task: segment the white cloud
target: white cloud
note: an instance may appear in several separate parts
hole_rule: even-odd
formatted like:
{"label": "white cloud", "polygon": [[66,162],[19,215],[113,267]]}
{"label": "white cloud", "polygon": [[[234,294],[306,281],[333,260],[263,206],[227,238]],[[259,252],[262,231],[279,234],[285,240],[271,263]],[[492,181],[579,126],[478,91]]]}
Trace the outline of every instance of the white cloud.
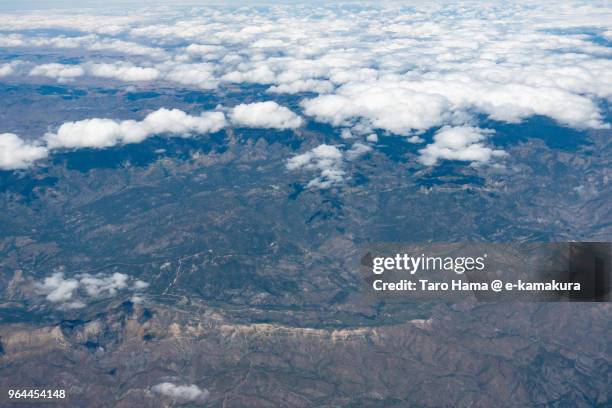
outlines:
{"label": "white cloud", "polygon": [[90,297],[109,296],[115,296],[118,290],[127,288],[128,284],[128,276],[120,273],[114,273],[107,276],[103,275],[88,275],[90,274],[77,275],[80,279],[79,284]]}
{"label": "white cloud", "polygon": [[458,127],[444,127],[434,134],[434,143],[428,145],[424,148],[419,150],[420,154],[419,160],[423,165],[432,166],[437,164],[439,160],[451,160],[466,161],[474,163],[487,163],[492,159],[498,157],[502,157],[506,154],[504,151],[493,149],[484,145],[484,140],[494,131],[467,126],[462,126]]}
{"label": "white cloud", "polygon": [[[98,15],[68,12],[38,13],[0,14],[0,45],[7,47],[36,47],[36,53],[44,54],[46,48],[81,48],[93,51],[81,65],[55,64],[57,50],[45,55],[44,64],[23,72],[67,82],[86,76],[96,76],[126,81],[158,81],[154,85],[240,91],[234,84],[265,84],[268,94],[313,92],[302,103],[303,113],[321,122],[349,128],[352,135],[366,136],[376,129],[409,137],[408,141],[420,144],[422,131],[441,126],[462,127],[467,123],[478,125],[479,116],[514,124],[537,114],[575,128],[610,128],[600,109],[612,100],[612,49],[589,33],[595,32],[609,39],[612,7],[604,3],[592,4],[581,0],[566,6],[553,2],[507,5],[499,3],[414,5],[410,11],[395,3],[372,4],[357,10],[316,5],[299,8],[279,5],[264,11],[254,8],[193,8],[187,13],[176,8],[150,9],[128,15]],[[152,133],[140,122],[94,119],[82,122],[83,138],[72,136],[56,140],[59,146],[104,146],[141,140]],[[302,126],[304,118],[272,101],[259,104],[239,105],[228,113],[233,125],[263,128],[292,129]],[[453,148],[434,141],[419,160],[434,162],[447,156],[468,157],[467,148]],[[473,157],[494,157],[496,150],[479,142],[466,142]],[[31,34],[21,30],[68,29],[85,33],[78,36]],[[22,70],[3,63],[0,67],[0,75],[20,76]],[[117,61],[116,52],[128,55]]]}
{"label": "white cloud", "polygon": [[30,76],[43,76],[56,79],[60,82],[68,82],[85,75],[104,78],[110,78],[125,82],[130,82],[151,81],[156,79],[160,76],[160,72],[156,68],[135,66],[129,63],[90,63],[79,65],[62,64],[56,63],[44,64],[36,66],[30,71]]}
{"label": "white cloud", "polygon": [[487,114],[490,118],[504,122],[517,123],[528,117],[536,115],[548,116],[563,124],[579,128],[583,127],[600,128],[610,126],[603,123],[601,114],[595,102],[587,97],[569,92],[563,89],[541,85],[537,86],[531,86],[520,84],[512,84],[492,83],[484,79],[460,75],[443,75],[439,79],[402,82],[401,85],[419,93],[431,93],[444,96],[449,106],[447,114],[465,113],[472,109]]}
{"label": "white cloud", "polygon": [[373,143],[377,143],[379,139],[378,140],[378,135],[374,133],[370,134],[366,137],[366,140]]}
{"label": "white cloud", "polygon": [[343,153],[338,147],[326,144],[322,144],[304,153],[295,156],[289,159],[286,164],[287,169],[292,171],[304,169],[310,171],[319,171],[319,176],[311,180],[307,186],[316,188],[325,189],[343,183],[345,173],[342,169],[343,165]]}
{"label": "white cloud", "polygon": [[81,37],[84,46],[87,50],[98,51],[113,51],[126,54],[146,56],[157,59],[162,59],[166,57],[166,53],[163,49],[151,47],[133,42],[124,41],[117,39],[100,38],[99,36],[87,36],[85,37]]}
{"label": "white cloud", "polygon": [[322,144],[310,150],[286,160],[286,168],[291,171],[300,171],[318,172],[318,176],[308,182],[307,187],[322,189],[327,189],[331,187],[340,185],[344,182],[346,174],[344,167],[348,162],[355,161],[373,150],[371,146],[360,142],[356,142],[347,150],[342,150],[344,146],[335,146],[326,144]]}
{"label": "white cloud", "polygon": [[188,54],[202,57],[205,56],[213,55],[217,57],[220,54],[225,52],[227,50],[223,47],[218,45],[204,44],[191,44],[185,49]]}
{"label": "white cloud", "polygon": [[237,126],[256,128],[293,129],[300,127],[303,123],[303,119],[285,107],[278,105],[276,102],[270,101],[247,104],[241,104],[234,107],[229,116],[232,123]]}
{"label": "white cloud", "polygon": [[[61,124],[56,131],[46,133],[43,138],[46,145],[25,142],[15,134],[8,133],[0,134],[0,169],[17,169],[29,167],[34,161],[47,157],[49,150],[65,148],[69,149],[88,148],[107,148],[122,144],[139,143],[152,136],[159,135],[186,137],[216,132],[228,125],[224,113],[217,111],[204,112],[198,116],[190,115],[178,109],[168,109],[162,108],[148,114],[143,120],[125,120],[121,121],[105,118],[91,118]],[[303,120],[288,109],[270,101],[246,105],[240,105],[231,110],[231,119],[235,125],[247,127],[285,129],[299,127]]]}
{"label": "white cloud", "polygon": [[141,304],[145,301],[145,297],[141,295],[135,295],[130,298],[130,301],[135,304]]}
{"label": "white cloud", "polygon": [[357,120],[364,120],[371,126],[398,134],[407,133],[414,129],[426,129],[441,124],[445,120],[449,110],[449,102],[439,94],[415,92],[395,82],[360,83],[348,84],[341,87],[332,95],[324,95],[303,101],[303,106],[306,114],[313,116],[320,121],[330,123],[335,126],[344,125],[349,125]]}
{"label": "white cloud", "polygon": [[208,390],[199,388],[196,384],[186,385],[179,385],[168,382],[163,382],[152,387],[152,390],[156,393],[169,397],[178,402],[182,403],[191,402],[204,403],[208,399],[210,394]]}
{"label": "white cloud", "polygon": [[35,282],[34,286],[39,293],[45,296],[46,300],[57,305],[61,308],[75,308],[84,307],[89,299],[108,298],[116,296],[119,291],[127,290],[135,293],[135,296],[140,296],[142,290],[147,288],[149,284],[141,280],[131,278],[130,276],[118,272],[111,274],[98,274],[94,275],[86,273],[82,274],[77,274],[73,277],[69,278],[65,277],[64,272],[59,271],[43,279],[43,282]]}
{"label": "white cloud", "polygon": [[[433,126],[458,124],[457,116],[471,116],[471,111],[479,111],[497,120],[516,122],[532,115],[544,115],[573,127],[605,127],[596,98],[612,99],[612,72],[611,49],[574,30],[563,33],[564,28],[596,27],[608,38],[612,9],[603,5],[566,8],[547,3],[528,6],[521,4],[509,9],[495,3],[460,6],[450,5],[418,6],[410,13],[392,4],[380,4],[357,12],[311,5],[296,12],[295,8],[279,6],[265,12],[247,8],[194,9],[187,16],[174,9],[145,11],[134,16],[116,16],[106,19],[86,14],[73,15],[25,13],[17,19],[8,14],[0,16],[0,21],[7,34],[0,36],[0,44],[11,46],[83,47],[99,51],[115,51],[157,60],[136,68],[135,75],[123,70],[105,76],[129,81],[155,77],[154,70],[159,71],[157,78],[203,89],[215,89],[219,82],[270,84],[269,92],[284,93],[313,92],[321,96],[304,103],[308,111],[319,120],[335,124],[361,120],[379,128],[402,134],[412,129],[427,129]],[[10,30],[69,28],[91,33],[79,36],[30,37]],[[74,67],[63,75],[57,67],[47,70],[50,76],[66,81],[78,74]],[[186,47],[174,47],[186,40],[194,42]],[[190,63],[192,57],[207,61]]]}
{"label": "white cloud", "polygon": [[244,82],[260,84],[270,84],[275,82],[275,74],[269,67],[265,66],[260,66],[244,72],[237,71],[233,71],[225,74],[221,79],[228,82],[239,83],[244,83]]}
{"label": "white cloud", "polygon": [[35,143],[28,143],[15,134],[9,133],[0,133],[0,169],[6,170],[21,169],[29,167],[31,164],[37,160],[47,157],[48,153],[48,149],[45,147]]}
{"label": "white cloud", "polygon": [[0,14],[0,26],[5,31],[14,30],[61,29],[104,34],[111,35],[115,35],[119,34],[133,24],[139,21],[143,21],[148,17],[146,13],[132,13],[128,16],[119,14],[101,16],[99,13],[95,14],[90,14],[69,12],[65,14],[61,12],[55,12],[48,10],[41,12],[21,13],[17,16],[13,13]]}
{"label": "white cloud", "polygon": [[139,290],[146,289],[148,286],[149,288],[149,283],[145,282],[141,280],[136,280],[133,285],[133,287],[135,290]]}
{"label": "white cloud", "polygon": [[269,88],[267,92],[275,93],[294,94],[302,92],[328,93],[333,91],[334,85],[329,81],[310,79],[305,80],[297,80],[292,82],[275,85]]}
{"label": "white cloud", "polygon": [[424,141],[424,139],[417,135],[413,135],[405,139],[410,143],[414,144],[423,143]]}
{"label": "white cloud", "polygon": [[25,39],[22,35],[18,34],[4,34],[0,36],[0,47],[18,47],[28,45],[27,39]]}
{"label": "white cloud", "polygon": [[205,112],[198,116],[193,116],[177,109],[170,110],[163,108],[149,114],[141,121],[128,120],[116,121],[111,119],[95,118],[72,122],[67,122],[61,125],[55,133],[46,133],[45,138],[50,149],[65,148],[102,148],[114,146],[118,144],[135,143],[141,142],[148,137],[155,135],[165,134],[183,137],[188,137],[194,134],[204,134],[218,131],[224,127],[226,123],[224,114],[220,112]]}
{"label": "white cloud", "polygon": [[157,69],[148,67],[140,67],[129,64],[121,63],[112,63],[114,64],[105,63],[103,64],[92,64],[88,66],[88,70],[91,75],[99,77],[120,79],[119,80],[131,82],[138,81],[151,81],[157,79],[160,73]]}
{"label": "white cloud", "polygon": [[346,150],[346,155],[347,159],[351,161],[357,159],[373,150],[371,146],[361,143],[356,143],[352,145],[352,146],[347,152]]}
{"label": "white cloud", "polygon": [[13,67],[11,66],[12,65],[7,63],[5,64],[1,64],[0,67],[0,77],[8,76],[9,75],[13,73]]}
{"label": "white cloud", "polygon": [[340,135],[342,139],[350,139],[354,137],[350,129],[346,128],[343,128]]}
{"label": "white cloud", "polygon": [[23,63],[20,61],[12,61],[9,63],[0,64],[0,77],[8,76],[17,73],[17,68]]}
{"label": "white cloud", "polygon": [[122,142],[127,138],[133,141],[140,141],[147,137],[147,133],[138,126],[137,122],[133,121],[127,121],[117,122],[110,119],[94,118],[73,122],[67,122],[61,125],[56,133],[46,133],[45,138],[49,147],[54,149],[59,148],[77,148],[92,147],[101,148],[114,146]]}
{"label": "white cloud", "polygon": [[170,62],[159,66],[159,69],[163,71],[163,78],[169,81],[184,85],[191,85],[203,89],[214,89],[218,86],[219,80],[215,77],[214,70],[215,69],[214,65],[207,63],[189,63],[191,64],[183,63]]}
{"label": "white cloud", "polygon": [[44,279],[43,283],[38,285],[38,289],[45,295],[47,300],[54,303],[62,302],[66,302],[72,299],[74,293],[80,285],[76,279],[65,279],[63,272],[57,272]]}
{"label": "white cloud", "polygon": [[60,82],[67,82],[84,75],[85,73],[84,69],[77,65],[73,65],[53,63],[38,65],[31,70],[29,76],[43,76],[56,79]]}
{"label": "white cloud", "polygon": [[46,49],[50,48],[69,49],[82,48],[86,50],[97,51],[108,51],[121,53],[131,55],[145,55],[154,58],[162,58],[167,57],[166,52],[162,49],[151,47],[137,43],[111,38],[105,38],[94,34],[82,36],[71,37],[62,35],[54,37],[41,37],[43,36],[30,37],[20,34],[0,34],[0,46],[5,47],[38,47]]}

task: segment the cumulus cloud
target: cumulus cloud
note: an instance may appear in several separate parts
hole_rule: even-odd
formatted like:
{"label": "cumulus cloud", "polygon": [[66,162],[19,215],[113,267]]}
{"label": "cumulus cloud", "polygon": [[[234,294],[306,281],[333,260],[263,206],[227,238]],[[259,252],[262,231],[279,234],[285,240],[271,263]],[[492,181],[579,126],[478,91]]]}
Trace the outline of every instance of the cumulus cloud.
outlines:
{"label": "cumulus cloud", "polygon": [[348,149],[341,145],[337,146],[322,144],[312,149],[288,159],[286,163],[286,168],[291,171],[302,171],[317,172],[319,175],[308,182],[307,187],[322,189],[327,189],[331,187],[340,185],[344,182],[346,174],[344,169],[345,165],[360,158],[373,150],[372,146],[360,142],[356,142]]}
{"label": "cumulus cloud", "polygon": [[289,159],[286,164],[287,169],[293,171],[302,169],[310,171],[318,171],[320,175],[309,182],[307,186],[316,188],[325,189],[343,183],[345,173],[342,169],[343,163],[343,153],[338,147],[326,144],[322,144],[304,153],[295,156]]}
{"label": "cumulus cloud", "polygon": [[56,272],[50,276],[44,279],[44,280],[39,286],[40,291],[45,294],[47,300],[54,303],[61,302],[65,302],[72,299],[74,291],[79,287],[79,282],[75,279],[65,279],[63,272]]}
{"label": "cumulus cloud", "polygon": [[16,73],[17,71],[18,66],[21,65],[21,61],[12,61],[9,63],[0,64],[0,77],[8,76]]}
{"label": "cumulus cloud", "polygon": [[208,63],[191,63],[169,62],[159,66],[159,69],[162,70],[162,75],[163,79],[183,85],[191,86],[195,86],[202,89],[213,89],[217,88],[219,81],[214,74],[215,66]]}
{"label": "cumulus cloud", "polygon": [[157,79],[161,74],[156,68],[135,66],[129,63],[116,62],[114,63],[88,63],[80,65],[62,64],[56,63],[44,64],[36,66],[30,71],[30,76],[43,76],[55,79],[61,83],[73,81],[75,78],[87,75],[97,77],[113,79],[125,82],[130,82],[151,81]]}
{"label": "cumulus cloud", "polygon": [[74,31],[89,32],[111,35],[116,35],[129,28],[133,23],[145,21],[149,16],[144,13],[131,13],[127,15],[119,13],[101,15],[100,12],[90,14],[82,13],[65,13],[58,11],[45,10],[44,12],[24,13],[20,13],[18,17],[13,13],[6,13],[0,14],[0,25],[4,31],[16,31],[50,29],[61,29]]}
{"label": "cumulus cloud", "polygon": [[0,136],[0,169],[7,170],[22,169],[28,167],[37,160],[47,157],[48,153],[48,149],[44,146],[34,143],[29,143],[25,141],[18,136],[12,133],[2,133]]}
{"label": "cumulus cloud", "polygon": [[378,135],[374,133],[370,134],[366,137],[366,140],[373,143],[377,143],[379,139],[378,140]]}
{"label": "cumulus cloud", "polygon": [[[217,111],[204,112],[199,115],[191,115],[181,110],[162,108],[148,114],[143,120],[126,120],[120,121],[107,118],[90,118],[61,124],[56,131],[46,133],[42,139],[46,144],[42,146],[41,142],[27,143],[16,135],[11,133],[0,134],[0,169],[8,170],[26,168],[38,160],[48,156],[50,150],[65,148],[69,149],[90,148],[107,148],[122,144],[139,143],[152,136],[161,135],[180,137],[188,137],[216,132],[228,125],[224,113]],[[302,119],[288,109],[270,101],[259,103],[239,105],[231,110],[230,115],[233,124],[245,127],[285,129],[295,128],[304,123]]]}
{"label": "cumulus cloud", "polygon": [[179,385],[169,382],[164,382],[154,386],[151,388],[154,392],[168,397],[180,403],[192,402],[199,403],[204,403],[208,399],[210,394],[207,389],[202,389],[195,384],[185,385]]}
{"label": "cumulus cloud", "polygon": [[88,295],[93,297],[97,297],[105,294],[109,296],[115,296],[118,290],[126,288],[128,284],[128,276],[120,273],[114,273],[110,276],[82,275],[80,277],[80,284]]}
{"label": "cumulus cloud", "polygon": [[408,142],[414,144],[423,143],[424,141],[424,139],[417,135],[412,135],[406,139],[407,141]]}
{"label": "cumulus cloud", "polygon": [[346,156],[348,160],[355,160],[368,153],[373,150],[371,146],[361,143],[356,143],[352,145],[352,147],[347,151],[346,152]]}
{"label": "cumulus cloud", "polygon": [[354,137],[350,129],[346,128],[343,128],[340,135],[342,139],[350,139]]}
{"label": "cumulus cloud", "polygon": [[136,43],[113,38],[106,38],[93,34],[82,36],[76,36],[72,37],[63,35],[52,37],[45,37],[41,36],[31,37],[20,34],[0,34],[0,46],[5,47],[33,47],[67,49],[82,48],[86,50],[97,51],[108,51],[132,55],[144,55],[155,58],[163,58],[167,56],[163,49],[148,46]]}
{"label": "cumulus cloud", "polygon": [[302,92],[330,93],[334,89],[334,85],[330,81],[309,79],[307,80],[299,80],[287,83],[282,83],[278,85],[271,86],[268,90],[268,92],[275,93],[294,94]]}
{"label": "cumulus cloud", "polygon": [[239,71],[233,71],[225,74],[221,79],[228,82],[239,83],[244,83],[244,82],[260,84],[270,84],[275,82],[275,73],[268,67],[264,65],[243,72]]}
{"label": "cumulus cloud", "polygon": [[0,34],[0,46],[5,47],[16,47],[25,46],[29,44],[29,43],[25,37],[19,34]]}
{"label": "cumulus cloud", "polygon": [[191,44],[184,49],[188,54],[201,57],[206,56],[213,56],[218,57],[220,54],[225,52],[226,48],[218,45],[204,44]]}
{"label": "cumulus cloud", "polygon": [[267,101],[248,104],[241,104],[234,107],[231,111],[229,116],[232,123],[237,126],[256,128],[293,129],[300,127],[303,123],[303,119],[287,108],[279,105],[273,101]]}
{"label": "cumulus cloud", "polygon": [[55,133],[47,133],[44,137],[50,149],[65,148],[102,148],[114,146],[118,144],[137,143],[142,141],[150,136],[164,134],[183,137],[188,137],[195,134],[204,134],[221,130],[226,125],[225,116],[222,112],[205,112],[198,116],[193,116],[177,109],[167,109],[163,108],[149,114],[141,121],[130,120],[116,121],[111,119],[95,118],[72,122],[67,122],[61,125]]}
{"label": "cumulus cloud", "polygon": [[[166,62],[158,64],[154,67],[140,66],[125,62],[99,63],[88,62],[80,65],[53,63],[35,66],[30,72],[31,76],[43,76],[55,79],[61,83],[70,82],[75,78],[87,75],[93,77],[106,78],[129,83],[146,81],[163,80],[183,85],[194,86],[203,89],[215,89],[220,81],[213,74],[214,67],[208,63],[190,64],[175,62]],[[7,67],[7,74],[15,72],[15,70],[8,71]]]}
{"label": "cumulus cloud", "polygon": [[120,290],[128,290],[137,293],[135,296],[139,296],[140,292],[148,287],[148,283],[117,272],[109,275],[105,274],[78,274],[73,277],[66,278],[63,271],[58,271],[47,277],[41,282],[36,282],[35,287],[40,294],[44,295],[47,301],[58,305],[63,308],[75,308],[84,307],[88,299],[115,297]]}
{"label": "cumulus cloud", "polygon": [[471,162],[475,164],[481,164],[488,163],[491,159],[504,156],[506,154],[503,150],[498,150],[485,146],[483,142],[490,134],[495,133],[491,130],[466,126],[450,127],[446,126],[439,130],[433,137],[434,142],[419,151],[420,154],[419,161],[426,166],[432,166],[437,164],[441,160],[454,160]]}
{"label": "cumulus cloud", "polygon": [[363,120],[373,127],[386,130],[398,134],[403,134],[415,129],[426,129],[440,124],[444,121],[449,110],[449,102],[439,94],[431,93],[418,93],[406,88],[395,82],[383,83],[356,83],[343,86],[334,95],[324,95],[311,99],[305,100],[302,104],[307,115],[314,116],[317,120],[329,123],[335,126],[344,125],[350,125],[357,120]]}
{"label": "cumulus cloud", "polygon": [[132,42],[115,39],[102,38],[98,36],[90,36],[80,37],[81,42],[83,43],[86,49],[94,51],[113,51],[125,54],[134,55],[140,55],[158,59],[162,59],[166,57],[166,52],[162,49]]}
{"label": "cumulus cloud", "polygon": [[159,75],[159,71],[155,68],[134,66],[130,64],[120,63],[115,63],[111,64],[107,63],[101,64],[91,64],[88,68],[89,73],[94,76],[106,78],[114,78],[129,82],[140,81],[149,81],[157,79]]}
{"label": "cumulus cloud", "polygon": [[82,76],[86,73],[83,68],[77,65],[73,65],[54,63],[49,63],[36,66],[30,72],[29,76],[43,76],[56,79],[60,82],[68,82],[78,77]]}
{"label": "cumulus cloud", "polygon": [[0,77],[7,76],[13,73],[13,67],[9,64],[1,64],[0,67]]}

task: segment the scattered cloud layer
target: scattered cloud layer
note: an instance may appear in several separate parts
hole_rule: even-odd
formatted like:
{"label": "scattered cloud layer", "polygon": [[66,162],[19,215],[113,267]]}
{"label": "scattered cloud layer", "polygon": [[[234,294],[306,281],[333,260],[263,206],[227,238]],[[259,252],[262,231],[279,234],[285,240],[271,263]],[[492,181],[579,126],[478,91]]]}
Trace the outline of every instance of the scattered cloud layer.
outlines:
{"label": "scattered cloud layer", "polygon": [[100,14],[89,14],[73,9],[65,13],[47,10],[30,13],[21,13],[17,16],[10,13],[0,14],[0,26],[6,31],[39,30],[43,29],[52,30],[57,30],[78,31],[88,33],[95,33],[109,35],[118,35],[127,29],[130,25],[146,21],[156,16],[146,12],[140,13],[130,13],[130,16],[123,13],[106,14],[103,19]]}
{"label": "scattered cloud layer", "polygon": [[84,307],[89,299],[107,298],[116,296],[119,291],[126,290],[138,293],[150,286],[146,282],[132,278],[126,274],[118,273],[114,273],[109,275],[103,274],[91,275],[93,274],[79,274],[67,279],[61,271],[44,278],[42,282],[36,282],[35,287],[40,294],[45,296],[46,300],[63,308],[77,308]]}
{"label": "scattered cloud layer", "polygon": [[[268,96],[296,95],[301,112],[290,110],[271,101],[237,105],[227,111],[229,124],[240,127],[294,129],[303,126],[305,118],[344,128],[344,137],[360,139],[350,147],[336,146],[342,158],[333,166],[310,150],[304,169],[318,169],[320,176],[312,185],[330,186],[342,179],[343,163],[366,153],[376,142],[373,131],[409,137],[411,143],[425,142],[419,135],[432,128],[440,128],[433,141],[420,151],[419,163],[428,167],[442,160],[460,160],[469,163],[485,163],[502,157],[501,151],[485,144],[489,133],[477,127],[481,117],[514,124],[536,115],[550,118],[562,125],[580,129],[610,127],[602,108],[612,100],[612,49],[609,45],[612,7],[603,1],[570,3],[544,2],[442,4],[402,5],[394,2],[351,6],[277,6],[269,8],[192,8],[187,11],[171,8],[150,8],[127,16],[104,11],[105,19],[90,12],[20,13],[20,19],[11,14],[0,14],[0,45],[22,53],[26,49],[44,58],[19,57],[24,61],[0,64],[0,78],[49,78],[61,82],[86,81],[91,77],[157,86],[214,90],[258,85]],[[58,131],[45,136],[50,147],[104,147],[122,143],[134,143],[154,134],[146,119],[140,122],[93,118],[65,124]],[[58,49],[78,53],[77,63],[69,64],[58,56]],[[196,122],[204,120],[187,116],[186,134],[198,132]],[[78,33],[58,35],[58,29]],[[163,130],[175,136],[183,131]]]}
{"label": "scattered cloud layer", "polygon": [[[224,113],[220,111],[212,111],[204,112],[199,115],[191,115],[181,110],[162,108],[148,114],[143,120],[127,120],[119,121],[107,118],[92,118],[62,123],[56,131],[46,133],[42,139],[46,143],[28,143],[15,134],[9,133],[0,134],[0,169],[7,170],[19,169],[29,167],[37,160],[47,157],[51,149],[107,148],[122,144],[139,143],[153,135],[163,135],[177,137],[189,137],[217,132],[226,127],[228,123]],[[231,123],[236,126],[254,128],[269,128],[281,130],[297,128],[303,124],[303,119],[288,109],[272,101],[247,104],[242,104],[230,109]]]}
{"label": "scattered cloud layer", "polygon": [[202,389],[195,384],[187,385],[179,385],[169,382],[163,382],[152,387],[151,389],[156,393],[170,398],[177,402],[182,403],[192,402],[195,403],[203,403],[207,401],[210,394],[207,389]]}
{"label": "scattered cloud layer", "polygon": [[[86,75],[114,78],[126,82],[161,80],[213,90],[221,83],[264,84],[273,93],[311,92],[320,95],[303,100],[304,111],[316,119],[336,125],[363,120],[373,127],[400,134],[442,125],[452,125],[477,112],[501,121],[516,122],[533,115],[548,116],[568,126],[601,128],[606,126],[599,108],[599,100],[612,98],[612,49],[600,40],[609,37],[609,23],[612,13],[609,5],[588,3],[569,8],[553,3],[509,5],[490,2],[458,6],[437,4],[408,8],[392,3],[351,8],[311,6],[299,8],[280,6],[269,9],[197,8],[186,14],[174,9],[148,9],[134,17],[112,15],[113,24],[101,24],[109,19],[87,14],[22,14],[18,20],[9,14],[0,15],[5,33],[0,36],[0,45],[7,47],[79,49],[102,52],[120,52],[138,59],[138,63],[122,60],[111,62],[90,60],[76,67],[56,62],[35,66],[30,73],[65,81]],[[46,29],[81,31],[80,35],[28,35],[22,30],[42,30]]]}

